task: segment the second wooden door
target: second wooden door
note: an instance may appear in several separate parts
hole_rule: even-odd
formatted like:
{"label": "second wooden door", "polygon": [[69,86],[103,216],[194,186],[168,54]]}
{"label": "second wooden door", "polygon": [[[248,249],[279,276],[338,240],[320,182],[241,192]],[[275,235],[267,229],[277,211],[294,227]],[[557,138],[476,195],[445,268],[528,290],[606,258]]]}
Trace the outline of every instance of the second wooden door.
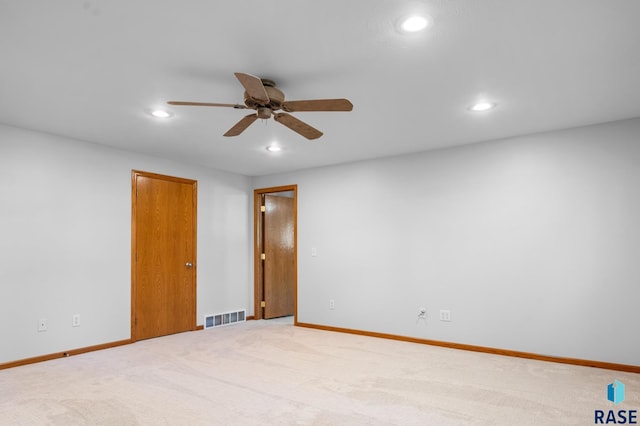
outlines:
{"label": "second wooden door", "polygon": [[265,303],[264,310],[264,319],[294,315],[294,281],[295,277],[294,254],[295,239],[294,234],[294,202],[293,198],[266,194],[265,199],[265,211],[263,216],[264,224],[264,299]]}

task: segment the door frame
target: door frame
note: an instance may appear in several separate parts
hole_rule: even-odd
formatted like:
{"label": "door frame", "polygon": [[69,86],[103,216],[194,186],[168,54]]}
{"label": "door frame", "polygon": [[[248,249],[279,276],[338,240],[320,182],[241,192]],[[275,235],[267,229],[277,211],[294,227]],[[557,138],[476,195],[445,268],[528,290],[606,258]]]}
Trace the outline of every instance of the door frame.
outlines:
{"label": "door frame", "polygon": [[136,325],[135,321],[136,317],[137,297],[137,231],[136,227],[137,199],[137,192],[136,178],[139,176],[187,184],[192,185],[193,195],[193,199],[192,217],[193,225],[192,246],[194,263],[193,282],[193,316],[191,326],[191,330],[196,330],[197,318],[197,181],[195,180],[148,172],[133,169],[131,172],[131,183],[132,187],[131,196],[132,198],[131,209],[131,321],[131,343],[136,342]]}
{"label": "door frame", "polygon": [[283,186],[255,189],[254,192],[254,290],[254,319],[264,319],[263,310],[260,303],[263,299],[263,275],[261,254],[263,251],[263,236],[261,224],[261,199],[262,195],[273,193],[289,191],[293,191],[293,216],[294,248],[293,252],[294,276],[294,325],[298,325],[297,298],[297,278],[298,274],[297,261],[297,184]]}

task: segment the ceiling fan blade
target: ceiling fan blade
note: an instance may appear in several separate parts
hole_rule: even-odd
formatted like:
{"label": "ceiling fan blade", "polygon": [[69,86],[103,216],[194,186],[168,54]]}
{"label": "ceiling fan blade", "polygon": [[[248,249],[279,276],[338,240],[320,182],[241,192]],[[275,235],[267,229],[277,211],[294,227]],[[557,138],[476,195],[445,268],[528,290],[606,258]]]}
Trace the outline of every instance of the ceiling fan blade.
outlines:
{"label": "ceiling fan blade", "polygon": [[210,103],[192,102],[178,101],[169,101],[166,103],[170,105],[185,106],[197,106],[220,107],[232,107],[238,109],[244,109],[248,108],[244,105],[236,104]]}
{"label": "ceiling fan blade", "polygon": [[251,114],[244,117],[225,133],[224,136],[238,136],[250,125],[258,118],[256,114]]}
{"label": "ceiling fan blade", "polygon": [[316,139],[322,136],[323,133],[289,114],[283,113],[274,114],[274,119],[280,123],[310,140]]}
{"label": "ceiling fan blade", "polygon": [[252,75],[241,73],[234,73],[234,74],[243,86],[250,97],[259,102],[264,102],[262,103],[267,104],[271,101],[264,86],[260,78]]}
{"label": "ceiling fan blade", "polygon": [[353,109],[353,105],[348,99],[320,99],[316,100],[301,100],[287,101],[283,103],[282,108],[286,111],[290,112],[309,111],[350,111]]}

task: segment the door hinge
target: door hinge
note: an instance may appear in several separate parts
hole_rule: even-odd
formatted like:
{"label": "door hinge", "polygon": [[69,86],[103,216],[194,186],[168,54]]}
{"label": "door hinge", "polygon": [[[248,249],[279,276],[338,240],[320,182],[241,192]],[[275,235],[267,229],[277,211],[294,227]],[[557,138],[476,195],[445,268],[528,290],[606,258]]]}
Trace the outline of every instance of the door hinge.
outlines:
{"label": "door hinge", "polygon": [[266,307],[266,305],[265,301],[261,301],[260,305],[261,305],[262,308]]}
{"label": "door hinge", "polygon": [[266,255],[267,254],[263,253],[261,255],[261,260],[265,260],[266,259]]}
{"label": "door hinge", "polygon": [[260,211],[262,212],[266,212],[266,206],[262,205],[261,207],[260,205]]}

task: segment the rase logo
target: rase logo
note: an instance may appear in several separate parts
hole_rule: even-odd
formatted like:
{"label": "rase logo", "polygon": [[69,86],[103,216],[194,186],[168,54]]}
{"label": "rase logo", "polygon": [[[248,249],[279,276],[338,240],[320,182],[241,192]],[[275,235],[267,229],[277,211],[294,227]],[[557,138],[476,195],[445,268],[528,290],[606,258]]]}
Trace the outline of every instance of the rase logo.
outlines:
{"label": "rase logo", "polygon": [[625,387],[623,383],[615,379],[614,382],[608,385],[607,390],[607,399],[615,404],[619,404],[624,400],[625,396]]}
{"label": "rase logo", "polygon": [[[594,412],[595,424],[637,424],[637,410],[613,410],[595,410]],[[607,386],[607,400],[617,405],[623,402],[625,398],[625,387],[623,383],[617,380],[613,380],[615,381]]]}

